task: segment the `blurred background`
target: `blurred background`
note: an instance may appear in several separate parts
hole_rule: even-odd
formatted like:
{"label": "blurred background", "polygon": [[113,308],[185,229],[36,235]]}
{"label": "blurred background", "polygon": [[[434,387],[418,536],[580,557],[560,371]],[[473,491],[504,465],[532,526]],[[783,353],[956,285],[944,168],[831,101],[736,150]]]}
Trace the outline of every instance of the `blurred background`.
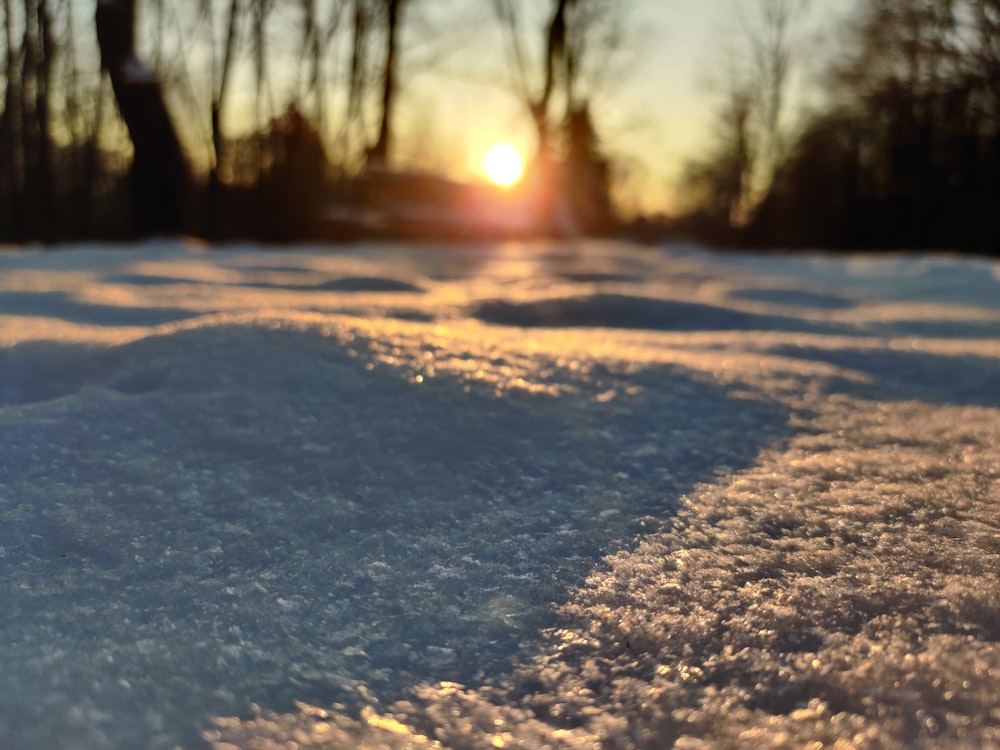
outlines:
{"label": "blurred background", "polygon": [[370,237],[430,239],[611,235],[644,240],[685,239],[729,247],[934,248],[996,253],[1000,241],[1000,0],[183,0],[1,0],[0,242],[52,242],[188,233],[211,240],[350,241]]}

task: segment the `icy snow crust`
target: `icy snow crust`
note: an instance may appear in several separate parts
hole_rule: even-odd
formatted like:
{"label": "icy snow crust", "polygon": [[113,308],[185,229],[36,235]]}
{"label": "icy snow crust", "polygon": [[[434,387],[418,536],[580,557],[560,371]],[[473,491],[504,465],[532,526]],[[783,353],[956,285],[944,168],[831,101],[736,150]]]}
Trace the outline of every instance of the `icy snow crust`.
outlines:
{"label": "icy snow crust", "polygon": [[613,244],[270,250],[161,242],[127,249],[92,247],[0,254],[0,748],[46,748],[717,747],[1000,747],[1000,507],[1000,267],[983,261],[927,256],[852,257],[709,254],[688,246],[652,249]]}

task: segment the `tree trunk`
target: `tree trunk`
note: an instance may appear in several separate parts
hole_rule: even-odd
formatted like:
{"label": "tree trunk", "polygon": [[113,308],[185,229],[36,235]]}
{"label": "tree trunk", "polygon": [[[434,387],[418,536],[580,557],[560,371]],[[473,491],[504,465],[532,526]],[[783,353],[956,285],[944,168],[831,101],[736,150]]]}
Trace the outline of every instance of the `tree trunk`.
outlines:
{"label": "tree trunk", "polygon": [[361,135],[359,140],[366,149],[367,143],[363,118],[363,98],[366,81],[366,54],[369,38],[368,12],[363,0],[353,0],[353,22],[351,40],[351,53],[349,73],[346,117],[347,121],[346,130],[345,154],[349,156],[351,152],[353,131],[357,129]]}
{"label": "tree trunk", "polygon": [[388,160],[391,135],[391,122],[397,84],[396,73],[396,63],[398,36],[398,30],[401,8],[404,0],[387,0],[387,46],[383,77],[382,108],[382,116],[378,139],[374,147],[369,151],[368,159],[369,165],[380,166],[385,166]]}
{"label": "tree trunk", "polygon": [[136,59],[134,51],[135,0],[98,0],[96,16],[96,27],[103,69],[109,73],[120,112],[133,142],[134,154],[131,172],[132,228],[137,235],[167,235],[183,231],[188,182],[187,162],[166,107],[160,85],[154,74]]}
{"label": "tree trunk", "polygon": [[527,102],[537,133],[537,151],[534,162],[537,207],[540,226],[543,230],[569,234],[575,233],[572,221],[565,206],[566,200],[562,166],[553,151],[550,105],[556,86],[557,66],[564,63],[566,44],[566,10],[573,0],[555,0],[553,13],[545,31],[545,65],[543,89],[538,98]]}
{"label": "tree trunk", "polygon": [[104,116],[105,91],[103,80],[96,91],[97,101],[90,129],[85,144],[82,175],[81,176],[76,209],[78,213],[78,230],[85,237],[93,236],[101,224],[94,219],[94,200],[100,166],[99,138]]}
{"label": "tree trunk", "polygon": [[[274,0],[252,0],[250,4],[251,10],[251,42],[255,79],[255,161],[256,183],[260,184],[264,172],[266,155],[269,149],[263,113],[263,99],[266,88],[270,92],[270,84],[267,75],[267,36],[265,32],[268,18],[274,7]],[[274,115],[274,100],[269,96],[270,115]]]}
{"label": "tree trunk", "polygon": [[212,137],[214,161],[210,174],[206,213],[206,233],[209,239],[216,239],[219,233],[223,189],[219,171],[220,165],[224,160],[225,143],[221,129],[221,119],[222,109],[227,89],[236,41],[236,25],[240,13],[239,0],[231,0],[228,19],[226,40],[218,88],[214,93],[211,112]]}
{"label": "tree trunk", "polygon": [[37,17],[37,46],[36,95],[35,110],[37,123],[38,175],[38,190],[41,225],[39,235],[43,241],[50,242],[55,238],[55,229],[52,143],[50,127],[49,105],[54,47],[51,35],[51,20],[49,16],[47,0],[39,0],[36,7]]}
{"label": "tree trunk", "polygon": [[[23,78],[9,74],[6,78],[3,113],[0,117],[0,197],[6,198],[5,212],[9,238],[18,241],[23,240],[23,214],[24,176],[23,161],[24,155],[20,133],[23,123],[21,108]],[[19,64],[19,56],[15,48],[13,31],[14,19],[10,0],[3,0],[2,5],[4,12],[4,35],[6,58],[5,62],[7,71],[16,71]]]}

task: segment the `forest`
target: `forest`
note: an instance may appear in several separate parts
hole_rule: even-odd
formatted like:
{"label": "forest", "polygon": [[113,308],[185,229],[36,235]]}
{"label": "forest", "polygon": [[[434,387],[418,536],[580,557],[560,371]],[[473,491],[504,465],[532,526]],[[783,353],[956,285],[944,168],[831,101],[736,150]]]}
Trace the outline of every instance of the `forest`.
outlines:
{"label": "forest", "polygon": [[431,67],[448,57],[458,20],[425,15],[436,0],[195,0],[181,4],[154,0],[0,0],[3,99],[0,117],[0,242],[47,243],[185,233],[215,241],[238,238],[337,241],[375,234],[401,237],[618,234],[654,240],[684,238],[722,246],[853,249],[926,248],[995,253],[1000,240],[1000,0],[872,0],[858,4],[841,27],[825,30],[836,50],[814,75],[813,85],[825,93],[820,104],[792,111],[790,78],[802,60],[797,20],[807,0],[756,0],[742,5],[742,54],[734,57],[717,100],[715,126],[702,152],[689,154],[678,185],[679,204],[646,215],[624,212],[615,185],[621,169],[600,130],[604,115],[592,94],[601,77],[627,87],[630,69],[607,62],[629,47],[628,3],[615,0],[492,0],[477,5],[482,42],[496,43],[507,68],[504,84],[520,103],[535,140],[517,196],[518,223],[479,220],[474,205],[502,213],[512,197],[434,170],[418,169],[399,156],[398,103],[402,79],[416,66]]}

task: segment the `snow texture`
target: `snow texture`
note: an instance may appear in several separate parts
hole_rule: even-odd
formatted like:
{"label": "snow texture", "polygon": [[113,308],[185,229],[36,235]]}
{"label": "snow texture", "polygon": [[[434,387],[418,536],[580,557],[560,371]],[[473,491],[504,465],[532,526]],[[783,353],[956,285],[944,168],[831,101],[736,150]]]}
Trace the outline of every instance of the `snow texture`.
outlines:
{"label": "snow texture", "polygon": [[960,257],[713,254],[686,245],[653,249],[613,243],[266,249],[159,241],[128,248],[81,246],[48,252],[12,249],[0,256],[0,748],[485,748],[1000,747],[1000,573],[1000,266]]}

